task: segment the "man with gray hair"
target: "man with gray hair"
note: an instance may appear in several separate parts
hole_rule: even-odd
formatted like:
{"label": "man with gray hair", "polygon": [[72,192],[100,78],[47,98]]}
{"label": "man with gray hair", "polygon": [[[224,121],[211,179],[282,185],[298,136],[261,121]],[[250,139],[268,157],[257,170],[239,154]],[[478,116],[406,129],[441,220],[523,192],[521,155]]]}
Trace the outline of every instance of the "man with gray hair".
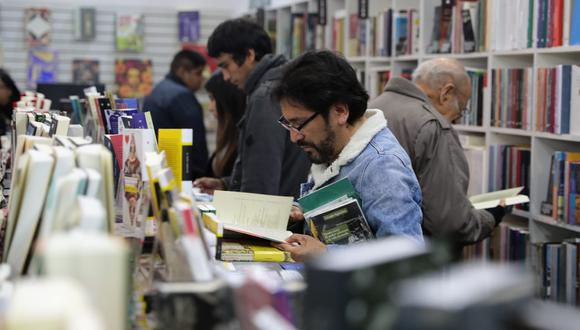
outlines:
{"label": "man with gray hair", "polygon": [[386,86],[383,94],[370,102],[369,107],[383,110],[387,121],[387,125],[410,156],[413,168],[418,179],[423,193],[423,221],[422,226],[425,234],[437,238],[449,239],[459,247],[477,242],[488,237],[505,213],[504,207],[482,210],[475,210],[467,197],[469,178],[468,164],[457,134],[451,123],[460,118],[470,99],[471,89],[470,80],[462,64],[453,59],[438,58],[421,63],[413,74],[413,82],[397,77],[391,79]]}

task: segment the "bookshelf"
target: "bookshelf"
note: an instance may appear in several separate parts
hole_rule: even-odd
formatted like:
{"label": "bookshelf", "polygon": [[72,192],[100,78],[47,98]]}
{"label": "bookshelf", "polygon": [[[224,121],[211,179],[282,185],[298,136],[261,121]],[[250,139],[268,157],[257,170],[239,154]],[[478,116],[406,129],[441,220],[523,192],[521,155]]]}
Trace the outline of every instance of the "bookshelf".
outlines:
{"label": "bookshelf", "polygon": [[[483,177],[481,181],[481,192],[489,191],[494,169],[489,162],[494,145],[524,146],[523,150],[513,152],[529,152],[529,210],[514,209],[512,214],[526,223],[529,231],[529,241],[533,244],[557,242],[572,238],[580,238],[580,226],[557,221],[541,213],[541,205],[546,199],[550,176],[551,159],[554,151],[580,152],[580,132],[573,134],[557,134],[549,132],[549,128],[538,129],[538,108],[542,105],[538,91],[540,82],[536,76],[540,69],[556,67],[560,65],[580,65],[580,45],[569,45],[580,38],[580,25],[575,26],[571,17],[575,7],[580,6],[580,0],[563,0],[561,23],[548,15],[548,21],[541,21],[540,10],[551,0],[485,0],[465,5],[483,26],[476,30],[476,46],[473,52],[466,53],[453,43],[464,34],[457,34],[458,28],[453,22],[461,11],[457,10],[450,23],[451,34],[449,38],[451,52],[447,54],[431,54],[433,36],[441,27],[436,26],[436,7],[441,5],[441,1],[423,0],[369,0],[366,24],[349,17],[357,15],[359,0],[327,0],[327,24],[323,27],[325,39],[316,48],[336,49],[337,44],[345,45],[344,49],[339,49],[356,70],[372,99],[380,93],[380,79],[387,72],[392,77],[408,74],[421,62],[441,56],[455,58],[468,68],[485,71],[486,76],[483,90],[482,115],[482,124],[478,126],[461,124],[454,126],[459,134],[483,139]],[[501,92],[504,85],[492,83],[493,75],[502,72],[528,72],[519,81],[523,90],[519,105],[514,105],[515,114],[493,113],[494,93]],[[412,33],[418,47],[398,56],[397,47],[398,29],[397,18],[402,11],[417,13],[418,22],[407,25],[408,29],[419,28],[418,33]],[[317,11],[317,0],[298,1],[284,7],[266,9],[284,17],[294,10]],[[350,30],[353,23],[366,30],[358,34],[358,43],[366,43],[361,52],[354,54],[348,47],[353,35]],[[556,34],[552,35],[554,47],[541,47],[540,40],[542,32],[546,45],[553,43],[546,34],[558,32],[549,31],[549,24],[562,27],[562,42],[558,45]],[[381,14],[392,9],[392,17],[381,23],[373,24]],[[390,39],[389,48],[381,53],[379,47],[385,47],[380,38]],[[340,26],[344,31],[337,33],[336,19],[344,19]],[[282,34],[276,33],[277,42],[281,42]],[[496,22],[498,16],[506,18],[501,23]],[[515,115],[519,116],[519,121],[508,120]],[[522,11],[523,15],[515,15],[516,10]],[[334,39],[338,37],[343,38],[339,42]],[[467,2],[455,1],[463,5]]]}

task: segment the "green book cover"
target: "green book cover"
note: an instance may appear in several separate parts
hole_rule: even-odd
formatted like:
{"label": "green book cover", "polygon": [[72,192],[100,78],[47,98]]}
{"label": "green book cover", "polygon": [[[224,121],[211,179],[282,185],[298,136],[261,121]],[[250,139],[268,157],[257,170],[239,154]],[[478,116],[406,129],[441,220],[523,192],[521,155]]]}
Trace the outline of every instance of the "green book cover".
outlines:
{"label": "green book cover", "polygon": [[346,177],[337,181],[312,192],[297,200],[304,212],[308,212],[337,199],[344,196],[350,197],[358,199],[358,195],[354,187],[348,178]]}

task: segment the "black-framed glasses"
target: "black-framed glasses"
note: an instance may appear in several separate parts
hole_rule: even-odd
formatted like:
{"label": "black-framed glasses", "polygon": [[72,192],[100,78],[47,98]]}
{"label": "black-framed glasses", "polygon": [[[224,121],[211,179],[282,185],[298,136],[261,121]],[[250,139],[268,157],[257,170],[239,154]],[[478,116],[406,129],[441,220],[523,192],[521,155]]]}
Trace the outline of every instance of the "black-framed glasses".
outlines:
{"label": "black-framed glasses", "polygon": [[321,113],[317,112],[316,112],[308,118],[301,124],[297,126],[295,126],[291,123],[283,116],[281,116],[278,120],[278,122],[281,126],[290,131],[301,134],[301,130],[318,115]]}

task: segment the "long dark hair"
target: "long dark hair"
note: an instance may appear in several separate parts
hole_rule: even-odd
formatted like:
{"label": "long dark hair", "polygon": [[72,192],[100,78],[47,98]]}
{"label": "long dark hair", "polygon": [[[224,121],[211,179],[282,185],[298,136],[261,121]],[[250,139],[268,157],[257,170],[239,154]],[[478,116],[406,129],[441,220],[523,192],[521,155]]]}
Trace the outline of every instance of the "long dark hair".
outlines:
{"label": "long dark hair", "polygon": [[13,108],[13,103],[19,101],[20,97],[20,92],[11,76],[5,70],[0,68],[0,79],[6,88],[10,90],[11,94],[9,101],[5,104],[0,104],[0,134],[5,134],[6,130],[6,122],[11,120]]}
{"label": "long dark hair", "polygon": [[220,177],[228,175],[232,168],[237,155],[238,139],[239,130],[236,125],[243,115],[246,103],[246,96],[241,90],[231,83],[224,80],[222,71],[217,71],[208,79],[205,85],[206,90],[213,95],[216,104],[218,125],[217,130],[217,135],[215,159],[215,165],[214,177]]}

